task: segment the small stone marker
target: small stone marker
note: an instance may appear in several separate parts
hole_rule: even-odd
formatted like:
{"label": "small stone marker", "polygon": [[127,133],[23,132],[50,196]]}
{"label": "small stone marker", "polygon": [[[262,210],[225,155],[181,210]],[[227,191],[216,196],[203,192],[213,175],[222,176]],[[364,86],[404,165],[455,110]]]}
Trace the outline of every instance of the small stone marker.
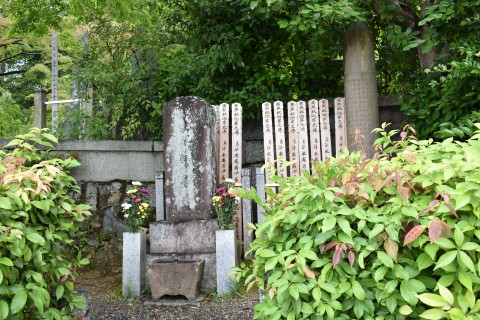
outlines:
{"label": "small stone marker", "polygon": [[358,151],[364,149],[368,158],[373,155],[372,147],[377,135],[372,134],[371,131],[379,126],[379,120],[378,101],[375,70],[375,59],[373,45],[369,32],[366,26],[360,22],[356,22],[346,31],[344,48],[345,82],[345,91],[347,122],[347,139],[349,144],[348,149],[351,151]]}
{"label": "small stone marker", "polygon": [[235,234],[234,230],[216,230],[216,260],[217,294],[222,295],[227,294],[235,289],[234,284],[234,278],[229,277],[229,275],[232,271],[232,267],[238,266],[235,238]]}
{"label": "small stone marker", "polygon": [[122,260],[123,258],[122,267],[122,295],[126,297],[136,297],[140,296],[145,288],[146,278],[145,280],[146,272],[146,234],[142,232],[133,233],[131,232],[125,232],[123,235],[123,251]]}
{"label": "small stone marker", "polygon": [[172,221],[185,220],[212,219],[214,214],[211,198],[216,190],[216,169],[214,137],[214,130],[215,118],[214,109],[204,100],[198,97],[179,97],[166,104],[163,118],[164,134],[165,200],[165,208],[166,220]]}

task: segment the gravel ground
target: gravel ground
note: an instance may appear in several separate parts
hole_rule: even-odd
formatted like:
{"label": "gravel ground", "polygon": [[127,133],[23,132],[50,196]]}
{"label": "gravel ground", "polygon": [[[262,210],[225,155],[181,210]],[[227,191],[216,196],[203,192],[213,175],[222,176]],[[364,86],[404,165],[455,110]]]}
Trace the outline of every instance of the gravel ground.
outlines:
{"label": "gravel ground", "polygon": [[136,319],[147,320],[151,319],[178,320],[186,320],[229,319],[234,320],[249,319],[253,319],[253,308],[258,302],[258,295],[255,291],[245,296],[226,299],[215,299],[205,298],[200,306],[163,306],[147,305],[148,297],[142,297],[138,299],[126,299],[121,296],[121,269],[113,270],[106,274],[96,270],[85,270],[80,272],[77,285],[78,291],[87,296],[87,307],[84,311],[84,316],[78,316],[78,320],[131,320]]}

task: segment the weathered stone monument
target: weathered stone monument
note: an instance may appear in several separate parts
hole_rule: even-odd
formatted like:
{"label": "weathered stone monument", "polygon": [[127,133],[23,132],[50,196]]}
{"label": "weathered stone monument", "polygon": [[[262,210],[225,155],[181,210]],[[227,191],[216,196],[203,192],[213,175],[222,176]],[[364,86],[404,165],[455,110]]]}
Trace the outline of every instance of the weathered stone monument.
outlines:
{"label": "weathered stone monument", "polygon": [[[163,120],[164,131],[165,203],[165,220],[150,224],[150,253],[147,259],[149,274],[156,269],[162,277],[171,279],[170,284],[173,288],[165,288],[168,284],[162,283],[162,294],[173,295],[182,295],[191,300],[194,295],[189,292],[181,292],[184,287],[177,284],[185,282],[192,283],[197,281],[197,275],[189,274],[192,272],[177,272],[181,270],[194,270],[204,273],[200,284],[200,290],[206,292],[215,287],[216,283],[215,244],[215,232],[217,228],[217,222],[211,200],[216,188],[216,167],[214,137],[215,114],[214,109],[203,99],[196,97],[178,97],[165,105]],[[202,267],[188,269],[185,264],[198,264],[199,261],[203,261]],[[149,281],[154,281],[155,277],[151,277]],[[174,267],[178,262],[178,268]],[[156,286],[151,284],[152,289]]]}
{"label": "weathered stone monument", "polygon": [[379,120],[378,101],[375,70],[375,59],[372,39],[366,26],[360,22],[356,22],[354,25],[350,26],[345,35],[344,52],[345,80],[345,89],[348,150],[353,151],[364,150],[368,158],[373,155],[372,145],[377,137],[370,132],[379,126]]}

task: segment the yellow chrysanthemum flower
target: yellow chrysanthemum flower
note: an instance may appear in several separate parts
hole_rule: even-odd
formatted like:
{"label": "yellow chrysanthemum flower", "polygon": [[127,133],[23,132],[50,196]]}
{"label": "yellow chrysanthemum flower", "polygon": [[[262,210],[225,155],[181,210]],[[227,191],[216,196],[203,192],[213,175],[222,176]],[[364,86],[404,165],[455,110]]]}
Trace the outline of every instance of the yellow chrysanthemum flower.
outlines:
{"label": "yellow chrysanthemum flower", "polygon": [[136,189],[130,189],[132,190],[128,190],[127,193],[128,194],[133,194],[138,192],[138,190]]}

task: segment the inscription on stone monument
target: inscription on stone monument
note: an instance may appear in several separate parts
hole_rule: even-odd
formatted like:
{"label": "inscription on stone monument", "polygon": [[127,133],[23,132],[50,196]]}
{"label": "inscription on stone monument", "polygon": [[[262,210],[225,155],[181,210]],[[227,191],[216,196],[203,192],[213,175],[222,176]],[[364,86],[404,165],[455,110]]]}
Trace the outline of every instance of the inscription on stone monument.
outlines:
{"label": "inscription on stone monument", "polygon": [[322,147],[322,160],[326,160],[328,158],[332,156],[331,143],[330,123],[329,112],[329,105],[328,100],[324,99],[319,100],[320,116],[320,124]]}
{"label": "inscription on stone monument", "polygon": [[[263,131],[264,139],[264,153],[265,163],[270,163],[274,161],[274,153],[273,134],[272,111],[271,103],[266,102],[262,104]],[[266,167],[265,174],[266,181],[268,184],[270,170]]]}
{"label": "inscription on stone monument", "polygon": [[282,170],[280,169],[283,164],[283,160],[286,160],[286,147],[285,132],[284,119],[283,102],[277,100],[274,104],[274,110],[275,132],[276,158],[277,160],[277,173],[279,176],[286,177],[287,175],[287,170],[285,169]]}
{"label": "inscription on stone monument", "polygon": [[289,139],[289,160],[293,162],[290,167],[290,176],[295,176],[300,174],[299,158],[298,127],[298,113],[296,107],[297,103],[291,100],[288,104],[288,117]]}
{"label": "inscription on stone monument", "polygon": [[300,101],[297,103],[298,111],[298,121],[299,153],[299,167],[302,172],[304,170],[309,171],[310,167],[309,146],[308,139],[308,132],[307,117],[306,104],[304,101]]}
{"label": "inscription on stone monument", "polygon": [[318,100],[309,100],[309,112],[310,134],[310,138],[311,156],[312,160],[317,161],[321,161],[321,145],[320,134],[319,115]]}

